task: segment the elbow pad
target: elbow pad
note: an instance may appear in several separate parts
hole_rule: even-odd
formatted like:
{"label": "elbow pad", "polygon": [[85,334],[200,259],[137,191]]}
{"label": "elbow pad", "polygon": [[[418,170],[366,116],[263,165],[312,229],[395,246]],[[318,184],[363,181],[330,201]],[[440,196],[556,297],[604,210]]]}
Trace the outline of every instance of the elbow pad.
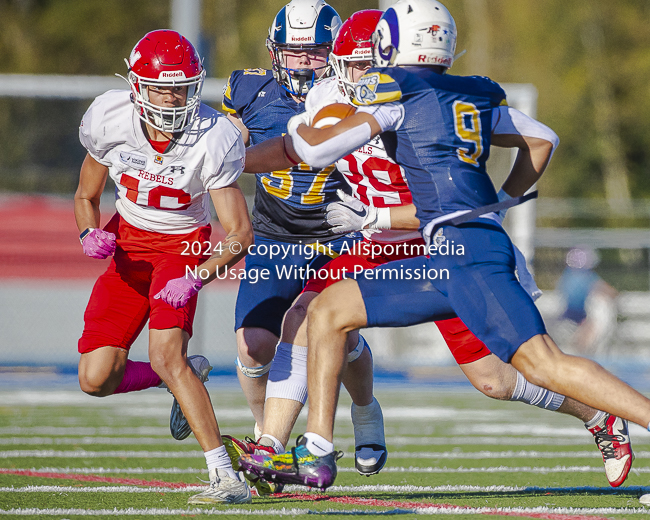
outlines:
{"label": "elbow pad", "polygon": [[324,168],[328,166],[357,149],[371,140],[371,126],[367,123],[363,123],[317,145],[311,145],[304,140],[299,134],[296,126],[289,132],[291,136],[294,149],[300,158],[307,164],[315,168]]}

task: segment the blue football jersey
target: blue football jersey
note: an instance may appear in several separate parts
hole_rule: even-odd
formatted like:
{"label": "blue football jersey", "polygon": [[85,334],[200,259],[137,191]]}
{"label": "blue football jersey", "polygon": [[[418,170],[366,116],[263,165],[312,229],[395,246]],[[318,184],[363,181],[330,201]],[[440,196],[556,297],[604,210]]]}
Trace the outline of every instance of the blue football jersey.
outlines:
{"label": "blue football jersey", "polygon": [[[350,191],[342,176],[333,165],[323,169],[314,169],[302,163],[289,169],[256,175],[256,192],[253,210],[253,228],[258,235],[285,241],[313,241],[317,239],[332,239],[324,223],[324,208],[328,203],[338,200],[336,189]],[[276,82],[271,71],[264,69],[247,69],[233,71],[224,90],[223,109],[227,112],[238,116],[249,131],[251,145],[258,144],[268,139],[285,134],[288,120],[294,115],[305,111],[305,104],[297,102]]]}
{"label": "blue football jersey", "polygon": [[434,218],[459,210],[469,210],[497,202],[496,191],[485,167],[490,151],[493,108],[506,103],[505,91],[490,79],[482,77],[463,77],[437,73],[427,67],[403,66],[370,69],[360,80],[355,94],[357,106],[397,101],[403,105],[405,114],[403,122],[396,131],[383,134],[388,153],[404,168],[422,228]]}

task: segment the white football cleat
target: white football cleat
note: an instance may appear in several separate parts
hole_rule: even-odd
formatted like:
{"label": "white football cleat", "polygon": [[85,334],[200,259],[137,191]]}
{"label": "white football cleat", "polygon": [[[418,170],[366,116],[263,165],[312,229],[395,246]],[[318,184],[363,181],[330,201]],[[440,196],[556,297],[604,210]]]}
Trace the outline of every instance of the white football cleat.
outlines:
{"label": "white football cleat", "polygon": [[[182,411],[181,407],[176,398],[174,398],[170,415],[170,431],[174,439],[179,440],[183,440],[189,436],[192,432],[188,422]],[[208,374],[213,367],[209,363],[208,359],[200,355],[195,355],[188,358],[189,363],[192,370],[202,383],[208,382]]]}
{"label": "white football cleat", "polygon": [[225,471],[219,472],[219,469],[214,469],[209,472],[210,478],[210,485],[206,490],[198,494],[191,496],[188,500],[188,504],[239,504],[252,502],[252,496],[250,488],[245,481],[230,477]]}
{"label": "white football cleat", "polygon": [[599,423],[588,429],[593,435],[597,446],[602,454],[605,467],[606,476],[611,486],[616,487],[620,486],[626,479],[631,468],[634,455],[631,446],[627,421],[610,414],[605,414]]}
{"label": "white football cleat", "polygon": [[378,473],[385,465],[387,458],[387,451],[385,443],[383,415],[378,401],[373,397],[372,404],[362,407],[352,404],[351,415],[354,429],[355,443],[355,466],[359,474],[369,476]]}

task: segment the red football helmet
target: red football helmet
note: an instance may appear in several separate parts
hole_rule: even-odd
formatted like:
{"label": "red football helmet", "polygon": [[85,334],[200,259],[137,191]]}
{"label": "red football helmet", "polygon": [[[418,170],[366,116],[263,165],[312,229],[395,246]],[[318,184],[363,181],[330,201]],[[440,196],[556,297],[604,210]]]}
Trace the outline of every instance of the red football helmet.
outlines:
{"label": "red football helmet", "polygon": [[[199,108],[201,91],[205,75],[201,60],[193,45],[184,37],[177,32],[169,30],[157,30],[148,33],[135,45],[127,62],[128,72],[127,80],[132,90],[134,103],[139,117],[156,129],[165,132],[178,132],[183,130],[189,125]],[[161,107],[149,102],[148,86],[165,87],[188,86],[186,106],[178,107]]]}
{"label": "red football helmet", "polygon": [[354,95],[355,84],[349,74],[347,62],[362,61],[372,61],[372,34],[383,13],[382,11],[370,9],[356,12],[344,22],[335,40],[331,56],[331,61],[335,74],[339,81],[339,85],[343,93],[351,99]]}

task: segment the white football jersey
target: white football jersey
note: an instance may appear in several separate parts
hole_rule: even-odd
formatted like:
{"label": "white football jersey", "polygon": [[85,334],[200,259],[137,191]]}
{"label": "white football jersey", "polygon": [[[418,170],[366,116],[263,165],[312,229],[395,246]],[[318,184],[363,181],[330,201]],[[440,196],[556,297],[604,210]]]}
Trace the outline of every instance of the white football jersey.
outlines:
{"label": "white football jersey", "polygon": [[[381,208],[406,205],[413,201],[407,183],[404,170],[388,156],[381,138],[377,136],[367,144],[336,162],[336,167],[343,175],[351,187],[355,197],[365,204]],[[306,111],[315,115],[322,107],[335,103],[351,103],[341,91],[335,76],[318,81],[310,90],[306,98]],[[419,238],[420,234],[416,231],[392,230],[363,230],[365,237],[372,235],[372,240],[384,242],[398,242]]]}
{"label": "white football jersey", "polygon": [[242,173],[245,159],[245,146],[240,132],[226,117],[206,105],[201,105],[197,116],[176,141],[174,138],[164,153],[158,153],[148,141],[130,98],[131,91],[112,90],[96,98],[83,117],[79,131],[80,141],[94,159],[108,167],[110,176],[116,184],[116,209],[129,224],[146,231],[169,234],[186,234],[210,222],[209,190],[231,185]]}

